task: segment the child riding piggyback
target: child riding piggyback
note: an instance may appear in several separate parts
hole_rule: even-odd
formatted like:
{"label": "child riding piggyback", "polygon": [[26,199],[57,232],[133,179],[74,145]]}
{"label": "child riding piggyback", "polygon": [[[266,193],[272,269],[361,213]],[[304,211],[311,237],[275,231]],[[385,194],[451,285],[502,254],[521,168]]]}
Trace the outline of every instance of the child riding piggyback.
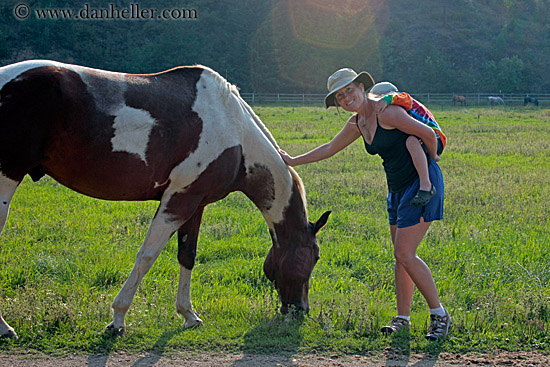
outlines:
{"label": "child riding piggyback", "polygon": [[[404,108],[410,116],[432,128],[436,135],[438,144],[437,153],[439,158],[446,145],[446,137],[431,112],[422,104],[413,98],[407,93],[398,91],[397,87],[388,81],[375,84],[369,92],[381,98],[376,105],[376,114],[381,113],[387,106],[391,104],[400,106]],[[410,136],[406,141],[406,145],[419,176],[420,185],[417,195],[409,202],[414,206],[425,206],[436,193],[435,188],[431,183],[428,172],[428,159],[422,140],[414,136]]]}

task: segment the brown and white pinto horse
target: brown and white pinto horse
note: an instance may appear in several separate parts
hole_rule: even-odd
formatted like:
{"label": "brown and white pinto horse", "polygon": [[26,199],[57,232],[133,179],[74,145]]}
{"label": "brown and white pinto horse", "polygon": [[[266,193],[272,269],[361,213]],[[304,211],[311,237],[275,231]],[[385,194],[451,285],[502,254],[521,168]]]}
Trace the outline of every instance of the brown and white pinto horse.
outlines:
{"label": "brown and white pinto horse", "polygon": [[[291,304],[301,310],[309,310],[308,295],[310,275],[320,254],[315,234],[327,223],[328,211],[316,223],[308,222],[304,189],[300,178],[279,156],[275,140],[232,85],[211,69],[200,66],[175,68],[162,73],[141,75],[111,72],[55,62],[36,60],[0,67],[0,231],[4,226],[14,192],[27,173],[36,181],[46,174],[69,188],[85,195],[107,200],[159,200],[160,204],[136,257],[135,266],[113,302],[113,321],[106,327],[119,333],[125,330],[125,317],[141,280],[150,269],[170,237],[177,231],[180,277],[176,300],[176,309],[185,319],[185,328],[203,324],[192,308],[190,291],[191,273],[194,266],[198,234],[204,207],[237,190],[244,192],[261,211],[268,225],[273,244],[264,263],[264,272],[278,289],[284,313]],[[0,336],[16,338],[16,334],[0,315]]]}

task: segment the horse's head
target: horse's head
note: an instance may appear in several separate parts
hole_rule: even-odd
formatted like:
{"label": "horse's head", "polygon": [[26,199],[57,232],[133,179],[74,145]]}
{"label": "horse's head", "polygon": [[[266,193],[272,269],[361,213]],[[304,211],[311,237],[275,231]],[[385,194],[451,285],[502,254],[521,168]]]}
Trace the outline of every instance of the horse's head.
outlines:
{"label": "horse's head", "polygon": [[292,306],[299,311],[309,312],[309,302],[308,298],[309,282],[313,269],[319,258],[319,247],[317,243],[316,234],[327,222],[330,212],[325,212],[317,222],[307,222],[306,228],[290,231],[286,224],[284,228],[276,228],[275,233],[271,232],[274,245],[270,250],[264,263],[264,271],[268,279],[272,281],[277,289],[282,303],[281,312],[286,314]]}

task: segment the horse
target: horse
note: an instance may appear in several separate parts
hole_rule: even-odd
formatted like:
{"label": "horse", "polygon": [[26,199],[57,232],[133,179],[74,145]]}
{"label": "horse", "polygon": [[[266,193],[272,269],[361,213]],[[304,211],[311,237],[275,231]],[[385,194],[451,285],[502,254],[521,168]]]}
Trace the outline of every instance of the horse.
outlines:
{"label": "horse", "polygon": [[[35,182],[47,175],[76,192],[99,199],[133,201],[157,200],[159,205],[136,257],[135,263],[126,281],[112,303],[113,319],[105,328],[117,336],[126,332],[125,318],[139,285],[172,235],[177,232],[179,273],[176,303],[176,311],[183,316],[185,329],[204,324],[193,309],[190,292],[191,275],[195,262],[198,234],[204,207],[227,196],[230,192],[241,191],[258,207],[268,225],[272,244],[263,265],[265,276],[275,284],[281,302],[280,311],[285,314],[290,307],[307,312],[309,308],[308,292],[310,276],[319,256],[316,234],[327,222],[330,212],[325,212],[315,223],[308,220],[304,186],[299,175],[280,158],[276,141],[252,109],[240,96],[237,89],[212,69],[201,65],[179,67],[153,74],[129,74],[96,69],[46,60],[33,60],[0,67],[0,233],[6,222],[10,203],[16,189],[27,173]],[[0,314],[0,336],[17,339],[17,335]]]}
{"label": "horse", "polygon": [[455,106],[457,102],[464,106],[466,106],[466,98],[464,96],[458,95],[453,95],[453,96],[452,100],[453,106]]}
{"label": "horse", "polygon": [[488,99],[488,105],[492,106],[497,105],[503,105],[505,104],[503,99],[500,97],[489,96]]}
{"label": "horse", "polygon": [[539,104],[539,102],[537,98],[533,97],[526,96],[524,99],[524,105],[525,107],[528,103],[532,103],[536,106],[540,105]]}

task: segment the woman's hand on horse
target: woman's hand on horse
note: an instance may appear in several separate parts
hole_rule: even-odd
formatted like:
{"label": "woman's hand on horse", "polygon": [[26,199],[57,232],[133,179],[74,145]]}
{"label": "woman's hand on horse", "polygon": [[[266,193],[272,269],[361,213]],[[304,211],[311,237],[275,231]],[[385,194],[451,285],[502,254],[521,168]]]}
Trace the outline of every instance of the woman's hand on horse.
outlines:
{"label": "woman's hand on horse", "polygon": [[281,157],[285,162],[287,165],[292,166],[293,166],[293,162],[294,158],[292,157],[287,153],[284,150],[280,149],[278,151]]}

